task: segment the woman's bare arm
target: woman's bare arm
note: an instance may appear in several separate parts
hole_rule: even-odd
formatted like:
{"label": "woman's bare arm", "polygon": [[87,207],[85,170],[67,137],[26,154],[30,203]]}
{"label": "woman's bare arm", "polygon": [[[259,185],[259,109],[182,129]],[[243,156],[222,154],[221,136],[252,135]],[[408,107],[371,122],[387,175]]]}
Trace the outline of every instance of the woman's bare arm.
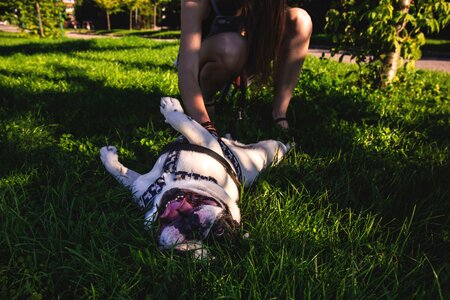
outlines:
{"label": "woman's bare arm", "polygon": [[208,0],[182,0],[181,7],[181,32],[180,53],[178,69],[178,82],[182,101],[184,105],[188,115],[198,122],[202,123],[210,120],[204,104],[201,90],[198,82],[200,63],[200,53],[202,33],[202,22],[209,10]]}

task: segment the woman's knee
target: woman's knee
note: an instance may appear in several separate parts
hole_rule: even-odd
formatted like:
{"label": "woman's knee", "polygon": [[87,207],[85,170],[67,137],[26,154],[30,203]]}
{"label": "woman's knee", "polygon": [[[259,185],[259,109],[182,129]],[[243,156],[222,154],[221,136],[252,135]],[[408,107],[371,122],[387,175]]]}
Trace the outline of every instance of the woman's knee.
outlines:
{"label": "woman's knee", "polygon": [[203,55],[201,55],[201,59],[207,64],[214,61],[214,65],[218,65],[224,70],[231,72],[239,72],[245,64],[246,58],[246,47],[245,40],[239,35],[235,33],[224,33],[213,36],[207,39],[202,47]]}
{"label": "woman's knee", "polygon": [[310,16],[304,9],[298,8],[289,8],[287,13],[286,28],[288,35],[294,35],[299,36],[303,38],[308,38],[311,36],[313,27],[312,21]]}
{"label": "woman's knee", "polygon": [[220,62],[212,61],[205,63],[201,68],[199,73],[199,77],[200,87],[210,89],[219,88],[228,83],[232,80],[239,74],[239,70],[235,69]]}

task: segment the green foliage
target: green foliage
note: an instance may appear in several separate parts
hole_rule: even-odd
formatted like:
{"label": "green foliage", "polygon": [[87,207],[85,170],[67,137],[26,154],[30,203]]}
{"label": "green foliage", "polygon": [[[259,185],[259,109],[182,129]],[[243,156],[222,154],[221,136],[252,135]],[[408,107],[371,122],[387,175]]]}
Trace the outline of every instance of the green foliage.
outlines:
{"label": "green foliage", "polygon": [[97,30],[95,34],[103,35],[107,35],[116,37],[135,36],[147,38],[166,40],[172,40],[180,38],[180,30],[143,30],[133,31],[122,29],[116,29],[111,31],[105,30]]}
{"label": "green foliage", "polygon": [[121,11],[121,5],[125,2],[121,0],[94,0],[97,5],[102,9],[110,13],[111,14]]}
{"label": "green foliage", "polygon": [[120,12],[122,9],[123,1],[121,0],[94,0],[97,5],[98,6],[103,10],[105,11],[107,20],[107,29],[111,31],[110,16],[111,15]]}
{"label": "green foliage", "polygon": [[[382,90],[375,90],[359,85],[355,74],[356,66],[307,57],[289,112],[297,118],[292,133],[297,145],[280,165],[264,172],[253,186],[244,190],[240,204],[243,220],[242,233],[250,236],[236,244],[209,245],[215,260],[199,261],[158,249],[152,234],[143,229],[143,212],[132,205],[130,192],[119,185],[104,169],[98,156],[98,148],[115,144],[125,165],[141,173],[149,172],[161,147],[176,137],[159,112],[160,96],[179,96],[176,71],[172,65],[178,50],[177,42],[162,42],[133,37],[91,40],[38,40],[0,32],[0,298],[99,298],[214,299],[219,298],[360,299],[447,299],[449,294],[450,262],[450,185],[450,81],[449,74],[419,71],[408,73],[408,79]],[[238,139],[245,142],[274,137],[270,118],[272,91],[266,89],[259,92],[251,91],[244,121],[235,121],[233,103],[219,103],[216,124],[221,134],[234,130]]]}
{"label": "green foliage", "polygon": [[[40,31],[38,17],[36,10],[35,0],[10,0],[3,4],[7,12],[5,18],[13,24],[17,25],[23,30],[38,36]],[[59,30],[60,20],[60,14],[64,16],[64,6],[59,3],[59,1],[51,0],[39,0],[44,36],[49,37],[57,37],[61,36],[61,31]]]}
{"label": "green foliage", "polygon": [[382,81],[381,74],[388,63],[387,57],[389,53],[399,51],[401,57],[406,60],[418,60],[421,56],[421,48],[425,43],[425,33],[437,32],[448,24],[450,20],[450,3],[443,0],[424,0],[420,1],[398,0],[382,0],[374,1],[366,0],[362,1],[347,0],[334,2],[334,8],[328,11],[326,31],[332,33],[335,46],[332,51],[336,53],[341,51],[345,54],[349,54],[361,65],[369,61],[369,79],[376,82]]}

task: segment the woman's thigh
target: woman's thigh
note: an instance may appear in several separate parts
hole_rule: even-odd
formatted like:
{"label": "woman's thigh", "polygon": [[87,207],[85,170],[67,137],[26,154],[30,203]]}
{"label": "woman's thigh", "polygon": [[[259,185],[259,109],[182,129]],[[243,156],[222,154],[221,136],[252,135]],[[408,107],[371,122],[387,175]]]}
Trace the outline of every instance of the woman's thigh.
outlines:
{"label": "woman's thigh", "polygon": [[200,51],[200,71],[206,63],[213,62],[219,66],[226,69],[227,71],[238,72],[244,67],[247,57],[247,48],[245,39],[240,34],[232,32],[225,32],[209,37],[203,41]]}

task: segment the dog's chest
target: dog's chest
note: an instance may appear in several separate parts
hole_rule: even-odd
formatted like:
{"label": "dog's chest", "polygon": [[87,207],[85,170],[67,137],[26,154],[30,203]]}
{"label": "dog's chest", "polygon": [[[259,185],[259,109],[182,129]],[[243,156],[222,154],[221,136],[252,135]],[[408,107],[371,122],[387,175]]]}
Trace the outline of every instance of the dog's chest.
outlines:
{"label": "dog's chest", "polygon": [[211,181],[220,186],[225,188],[230,180],[228,175],[223,166],[213,158],[206,154],[189,151],[180,151],[177,153],[169,153],[163,168],[163,173],[167,173],[168,180],[171,181],[190,180]]}
{"label": "dog's chest", "polygon": [[[155,217],[156,210],[160,206],[161,198],[164,193],[172,188],[201,191],[206,195],[217,195],[217,199],[223,201],[228,205],[236,203],[239,198],[239,190],[231,178],[222,165],[213,158],[208,155],[191,151],[172,151],[159,158],[154,170],[136,180],[134,188],[137,204],[143,208],[149,209],[146,215],[146,221],[153,222]],[[238,222],[240,218],[237,213]]]}

